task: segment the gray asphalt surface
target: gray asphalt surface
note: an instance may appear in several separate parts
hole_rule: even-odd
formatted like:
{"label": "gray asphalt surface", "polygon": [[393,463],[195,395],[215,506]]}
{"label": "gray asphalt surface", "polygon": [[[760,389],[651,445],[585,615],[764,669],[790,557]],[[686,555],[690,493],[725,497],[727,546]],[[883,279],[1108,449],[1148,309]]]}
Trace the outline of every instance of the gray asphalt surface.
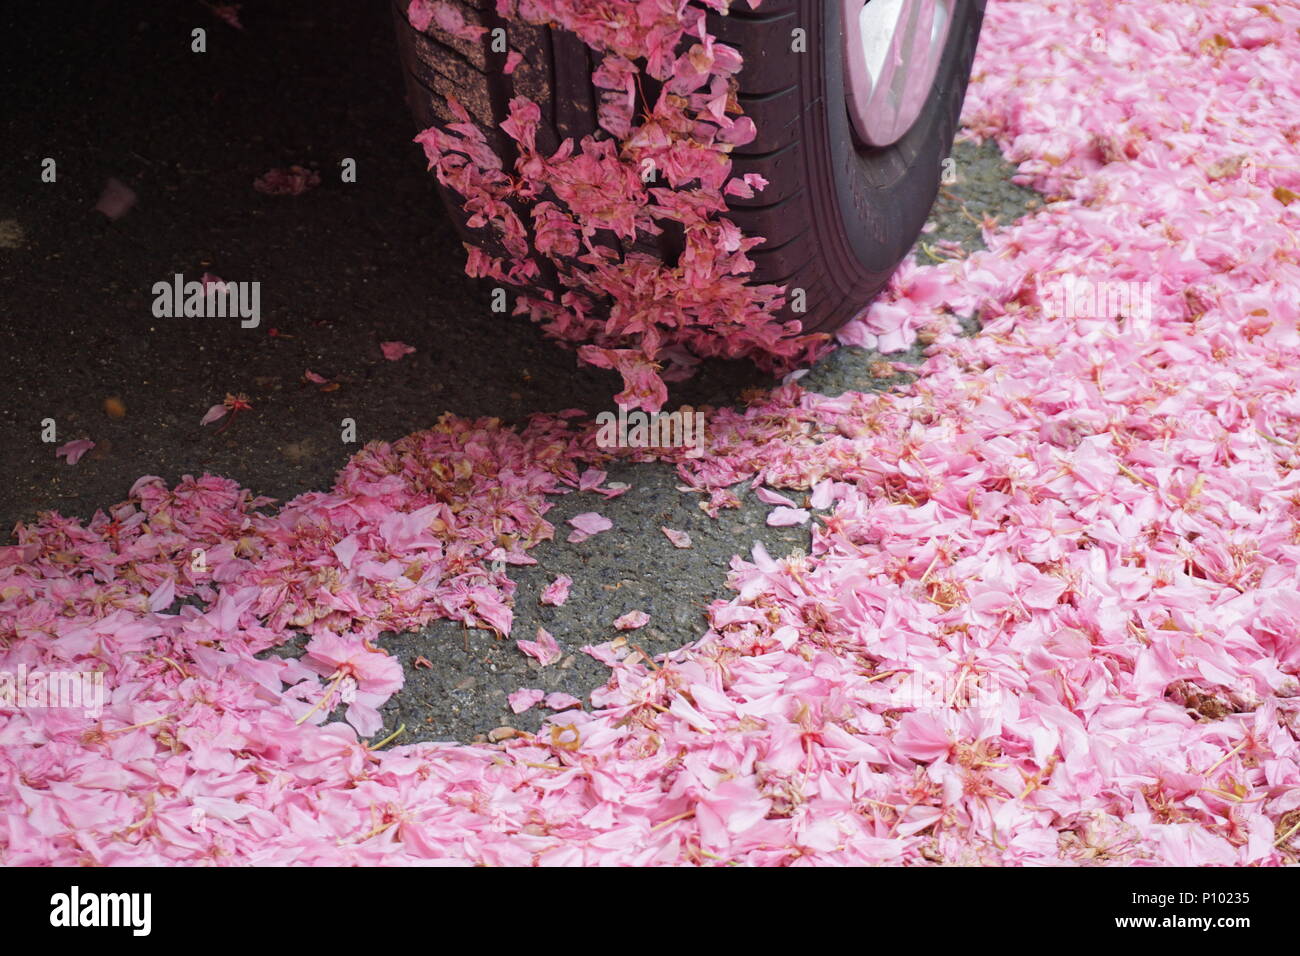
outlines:
{"label": "gray asphalt surface", "polygon": [[[0,61],[10,106],[0,133],[11,147],[0,153],[0,448],[0,520],[6,529],[47,509],[86,518],[121,499],[139,475],[221,474],[278,500],[325,487],[360,444],[429,427],[443,411],[516,421],[535,411],[609,408],[618,376],[577,366],[573,354],[545,341],[529,323],[492,314],[486,290],[462,275],[463,251],[438,205],[406,111],[385,5],[333,4],[328,14],[307,0],[244,3],[242,32],[221,23],[200,3],[127,2],[87,4],[75,23],[34,23],[15,10],[0,14],[0,35],[12,44]],[[609,472],[632,489],[611,501],[587,492],[562,496],[548,516],[558,537],[532,551],[540,565],[516,570],[515,638],[532,638],[539,623],[553,633],[566,654],[561,663],[542,669],[506,641],[444,621],[382,642],[406,665],[406,688],[386,706],[384,736],[405,725],[397,741],[473,739],[503,725],[533,731],[549,711],[510,712],[505,695],[524,686],[583,697],[607,680],[608,670],[578,649],[616,637],[612,620],[629,610],[645,610],[652,622],[628,638],[657,654],[699,636],[709,602],[724,596],[727,562],[761,540],[773,555],[808,547],[808,530],[766,528],[768,508],[746,493],[743,508],[709,519],[666,466],[621,464]],[[996,148],[957,145],[957,179],[937,205],[927,243],[944,237],[978,249],[977,220],[987,214],[1009,223],[1037,203],[1036,195],[1013,186]],[[178,272],[193,280],[203,273],[263,283],[262,322],[255,330],[219,320],[154,319],[149,288]],[[709,363],[695,380],[675,388],[669,406],[728,403],[746,386],[771,382],[746,363]],[[877,355],[841,347],[802,381],[823,392],[889,387],[903,379],[876,380],[868,371]],[[255,176],[294,163],[319,169],[323,184],[298,197],[266,197],[251,189]],[[254,406],[221,434],[198,426],[201,415],[228,392],[246,392]],[[115,222],[92,210],[108,177],[120,179],[139,195],[136,206]],[[89,436],[98,446],[76,466],[66,466],[41,439],[41,421],[56,421],[59,442]],[[574,546],[564,541],[565,518],[590,509],[610,517],[615,528]],[[568,604],[541,608],[537,594],[560,572],[575,579]],[[384,360],[377,345],[402,340],[418,350],[397,362]],[[662,524],[690,532],[695,546],[677,550],[658,530]],[[307,368],[341,384],[328,393],[301,382]],[[58,182],[40,183],[42,158],[58,159]],[[357,420],[358,444],[340,442],[340,420]],[[189,52],[194,27],[208,30],[208,53]],[[358,182],[339,182],[339,162],[357,160]],[[105,413],[110,397],[126,408],[122,418]]]}

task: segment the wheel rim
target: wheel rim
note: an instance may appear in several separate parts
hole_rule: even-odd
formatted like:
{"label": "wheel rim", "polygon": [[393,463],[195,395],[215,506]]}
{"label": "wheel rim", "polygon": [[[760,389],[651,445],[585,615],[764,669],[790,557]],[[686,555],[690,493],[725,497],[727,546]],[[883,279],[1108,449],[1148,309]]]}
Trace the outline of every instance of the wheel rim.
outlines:
{"label": "wheel rim", "polygon": [[843,48],[847,107],[858,135],[868,145],[878,147],[888,146],[901,138],[916,121],[931,91],[948,35],[954,0],[840,0],[843,7]]}

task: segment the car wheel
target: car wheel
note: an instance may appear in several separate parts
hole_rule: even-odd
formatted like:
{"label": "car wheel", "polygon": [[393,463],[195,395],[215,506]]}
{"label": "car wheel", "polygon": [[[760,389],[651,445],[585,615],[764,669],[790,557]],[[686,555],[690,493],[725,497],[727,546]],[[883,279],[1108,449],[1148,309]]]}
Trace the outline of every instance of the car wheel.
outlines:
{"label": "car wheel", "polygon": [[[757,138],[733,152],[734,174],[758,173],[769,183],[750,199],[728,199],[731,217],[746,234],[767,239],[748,254],[756,265],[752,281],[786,286],[788,311],[808,331],[833,331],[860,311],[884,285],[918,236],[939,188],[941,171],[955,132],[977,42],[986,0],[764,0],[757,11],[737,2],[728,15],[708,14],[710,33],[743,54],[737,100],[757,127]],[[445,98],[451,94],[468,110],[503,157],[513,153],[501,128],[511,97],[524,94],[543,108],[538,148],[553,151],[564,138],[595,134],[598,96],[590,81],[594,57],[580,39],[564,31],[511,20],[510,43],[524,54],[524,64],[507,76],[504,53],[433,30],[423,34],[410,26],[400,1],[394,10],[410,105],[421,128],[455,122]],[[466,240],[500,256],[492,235],[467,228],[458,196],[440,186],[446,207]],[[496,17],[492,0],[455,3],[469,23],[492,29],[506,25]],[[650,245],[643,241],[635,247],[672,261],[674,238],[669,230]]]}

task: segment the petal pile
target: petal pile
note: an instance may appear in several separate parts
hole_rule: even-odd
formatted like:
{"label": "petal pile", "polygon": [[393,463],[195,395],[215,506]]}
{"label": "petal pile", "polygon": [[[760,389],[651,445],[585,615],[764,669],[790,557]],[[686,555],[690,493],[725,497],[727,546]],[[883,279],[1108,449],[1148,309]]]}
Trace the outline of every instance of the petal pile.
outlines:
{"label": "petal pile", "polygon": [[[599,91],[598,130],[576,142],[572,136],[546,149],[538,143],[543,106],[522,95],[513,97],[501,128],[516,159],[507,169],[484,129],[452,95],[445,104],[455,120],[416,136],[441,184],[460,197],[468,225],[491,239],[486,249],[468,245],[467,273],[508,285],[535,286],[544,274],[556,274],[561,290],[519,297],[515,311],[536,320],[550,337],[577,346],[581,361],[620,373],[624,386],[617,403],[658,412],[668,397],[664,382],[689,376],[699,357],[749,357],[768,368],[785,368],[824,349],[826,335],[801,335],[800,323],[776,316],[784,301],[781,286],[747,284],[755,265],[745,254],[764,239],[744,236],[726,214],[726,196],[751,196],[767,183],[757,174],[732,175],[731,150],[755,139],[755,123],[740,113],[735,76],[742,63],[737,51],[716,41],[707,31],[706,8],[725,14],[732,0],[708,0],[696,6],[669,0],[496,0],[496,20],[548,25],[574,33],[592,49],[594,87]],[[486,28],[465,22],[463,13],[441,0],[411,0],[406,15],[416,30],[435,32],[448,45],[476,39]],[[666,229],[681,237],[681,254],[668,263],[635,247],[655,249]],[[508,73],[524,56],[513,49]],[[637,106],[647,89],[652,100]]]}
{"label": "petal pile", "polygon": [[[915,382],[891,393],[820,396],[790,384],[709,417],[705,456],[666,453],[709,511],[735,505],[737,482],[807,493],[812,553],[775,559],[760,548],[731,563],[732,599],[714,603],[701,639],[652,661],[622,636],[585,650],[613,668],[587,710],[566,710],[493,746],[422,744],[381,750],[359,740],[401,675],[374,639],[440,616],[509,633],[512,584],[503,570],[551,535],[547,496],[580,488],[602,461],[590,422],[538,415],[522,431],[446,417],[436,429],[360,452],[329,493],[303,495],[277,512],[221,478],[138,482],[129,501],[83,524],[48,513],[0,552],[0,671],[97,673],[106,687],[102,713],[0,703],[0,859],[9,864],[221,863],[726,864],[886,863],[1279,865],[1300,859],[1300,252],[1296,121],[1300,12],[1288,6],[995,0],[990,6],[965,118],[973,135],[994,137],[1050,203],[989,238],[989,251],[919,270],[887,296],[891,330],[937,330]],[[310,636],[302,660],[258,656],[300,631]],[[980,335],[958,336],[956,314],[981,317]],[[557,649],[540,635],[527,652],[553,661]]]}

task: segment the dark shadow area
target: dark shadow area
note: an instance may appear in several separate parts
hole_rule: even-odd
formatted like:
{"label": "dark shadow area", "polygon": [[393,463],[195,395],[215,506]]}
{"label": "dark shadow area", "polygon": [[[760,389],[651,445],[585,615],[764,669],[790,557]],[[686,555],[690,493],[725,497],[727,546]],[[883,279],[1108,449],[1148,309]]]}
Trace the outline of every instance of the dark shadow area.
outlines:
{"label": "dark shadow area", "polygon": [[[405,104],[387,4],[290,0],[243,3],[241,31],[220,20],[203,2],[80,3],[72,10],[9,4],[0,16],[5,107],[0,132],[0,428],[3,531],[47,508],[84,517],[123,498],[138,476],[217,473],[278,499],[330,486],[337,471],[366,440],[392,439],[432,424],[443,411],[516,420],[538,411],[611,408],[618,376],[577,366],[575,355],[546,340],[527,321],[492,313],[489,292],[463,275],[464,252],[438,202]],[[154,318],[152,287],[180,273],[190,282],[207,272],[231,282],[260,282],[260,326],[243,329],[236,318]],[[747,362],[715,363],[673,391],[672,404],[726,401],[747,384],[768,381]],[[266,196],[252,189],[257,176],[296,164],[318,171],[321,185],[299,196]],[[228,393],[245,393],[253,405],[221,433],[199,419]],[[93,208],[110,176],[133,189],[138,201],[114,221]],[[54,456],[57,445],[82,437],[97,444],[75,467]],[[394,363],[382,357],[379,343],[404,341],[418,350]],[[339,385],[332,392],[302,381],[307,369]],[[356,444],[341,441],[344,418],[356,420]],[[341,162],[356,162],[356,183],[341,182]],[[206,53],[191,51],[195,28],[206,30]],[[54,420],[58,441],[42,442],[42,422]],[[55,160],[56,182],[41,181],[45,158]],[[112,397],[126,413],[112,418],[104,407]]]}

